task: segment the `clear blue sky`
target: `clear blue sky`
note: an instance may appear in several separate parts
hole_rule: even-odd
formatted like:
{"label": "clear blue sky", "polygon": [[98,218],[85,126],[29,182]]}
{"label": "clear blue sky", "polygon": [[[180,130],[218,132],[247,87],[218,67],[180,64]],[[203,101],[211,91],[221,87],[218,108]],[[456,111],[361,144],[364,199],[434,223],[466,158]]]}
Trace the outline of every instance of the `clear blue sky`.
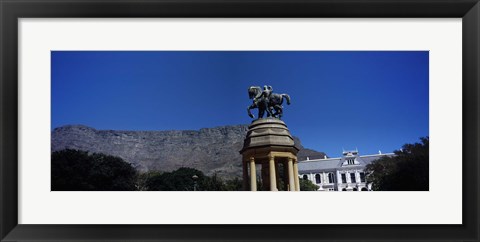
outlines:
{"label": "clear blue sky", "polygon": [[402,144],[417,142],[418,138],[429,135],[429,51],[218,51],[52,51],[52,117],[51,128],[72,124],[82,124],[98,129],[127,130],[196,130],[200,128],[251,123],[251,119],[247,115],[246,108],[252,101],[248,99],[247,90],[249,86],[272,85],[275,93],[288,93],[292,99],[292,104],[288,106],[284,103],[284,119],[293,135],[298,136],[305,147],[325,152],[332,157],[340,156],[342,149],[359,149],[361,154],[388,152],[401,148]]}

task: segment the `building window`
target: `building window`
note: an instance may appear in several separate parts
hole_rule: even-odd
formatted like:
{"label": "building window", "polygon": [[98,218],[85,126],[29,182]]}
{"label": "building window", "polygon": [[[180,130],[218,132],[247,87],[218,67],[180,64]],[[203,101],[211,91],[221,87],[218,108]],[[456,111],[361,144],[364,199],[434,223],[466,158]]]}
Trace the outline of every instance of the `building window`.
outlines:
{"label": "building window", "polygon": [[346,178],[346,174],[341,174],[342,183],[347,183]]}
{"label": "building window", "polygon": [[346,188],[343,188],[342,191],[347,191]]}
{"label": "building window", "polygon": [[354,163],[354,159],[347,159],[347,164],[349,165],[353,165]]}
{"label": "building window", "polygon": [[356,180],[355,173],[350,173],[351,183],[356,183]]}
{"label": "building window", "polygon": [[305,174],[304,173],[303,178],[304,180],[308,180],[308,176]]}
{"label": "building window", "polygon": [[353,188],[353,191],[358,191],[357,188]]}
{"label": "building window", "polygon": [[315,175],[315,180],[317,184],[321,183],[320,175],[318,174]]}
{"label": "building window", "polygon": [[333,173],[329,173],[328,175],[329,183],[335,183],[335,181]]}
{"label": "building window", "polygon": [[365,173],[363,172],[361,172],[360,175],[361,182],[365,182]]}
{"label": "building window", "polygon": [[363,191],[368,191],[368,189],[364,187],[360,190]]}

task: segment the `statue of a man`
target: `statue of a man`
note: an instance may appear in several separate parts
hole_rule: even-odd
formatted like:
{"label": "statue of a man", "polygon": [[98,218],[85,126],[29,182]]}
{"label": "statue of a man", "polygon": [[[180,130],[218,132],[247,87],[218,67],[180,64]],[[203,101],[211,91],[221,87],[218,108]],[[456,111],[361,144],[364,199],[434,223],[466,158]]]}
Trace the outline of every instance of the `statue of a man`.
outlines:
{"label": "statue of a man", "polygon": [[272,113],[269,106],[270,97],[273,91],[273,90],[272,86],[270,86],[264,85],[264,87],[263,91],[256,96],[255,99],[256,102],[262,102],[262,104],[265,108],[267,112],[267,116],[269,117],[272,116]]}

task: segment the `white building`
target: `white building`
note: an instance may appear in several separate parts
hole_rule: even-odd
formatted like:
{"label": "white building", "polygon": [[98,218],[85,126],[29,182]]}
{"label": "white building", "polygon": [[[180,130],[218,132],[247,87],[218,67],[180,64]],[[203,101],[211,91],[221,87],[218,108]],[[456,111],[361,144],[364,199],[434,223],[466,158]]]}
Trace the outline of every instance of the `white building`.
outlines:
{"label": "white building", "polygon": [[313,183],[319,186],[319,191],[371,191],[371,184],[366,185],[366,181],[364,169],[366,165],[384,156],[393,156],[393,153],[382,154],[379,150],[379,154],[359,156],[358,149],[354,151],[344,151],[342,157],[334,158],[328,158],[311,160],[309,159],[298,162],[299,176],[301,178],[310,180]]}

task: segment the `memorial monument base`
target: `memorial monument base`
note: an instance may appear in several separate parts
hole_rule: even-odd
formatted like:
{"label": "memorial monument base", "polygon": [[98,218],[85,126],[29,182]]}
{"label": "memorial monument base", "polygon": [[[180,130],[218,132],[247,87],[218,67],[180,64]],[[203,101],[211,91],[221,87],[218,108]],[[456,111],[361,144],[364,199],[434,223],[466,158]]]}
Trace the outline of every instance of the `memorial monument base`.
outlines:
{"label": "memorial monument base", "polygon": [[[299,191],[300,187],[298,175],[297,154],[299,149],[295,145],[294,141],[285,123],[281,120],[274,118],[264,118],[253,121],[248,130],[247,135],[244,141],[244,146],[240,152],[242,154],[243,170],[243,182],[244,190],[257,191],[257,164],[261,169],[261,179],[262,185],[261,190],[279,191],[279,185],[281,190],[292,191]],[[283,170],[282,174],[278,174],[281,169]]]}

